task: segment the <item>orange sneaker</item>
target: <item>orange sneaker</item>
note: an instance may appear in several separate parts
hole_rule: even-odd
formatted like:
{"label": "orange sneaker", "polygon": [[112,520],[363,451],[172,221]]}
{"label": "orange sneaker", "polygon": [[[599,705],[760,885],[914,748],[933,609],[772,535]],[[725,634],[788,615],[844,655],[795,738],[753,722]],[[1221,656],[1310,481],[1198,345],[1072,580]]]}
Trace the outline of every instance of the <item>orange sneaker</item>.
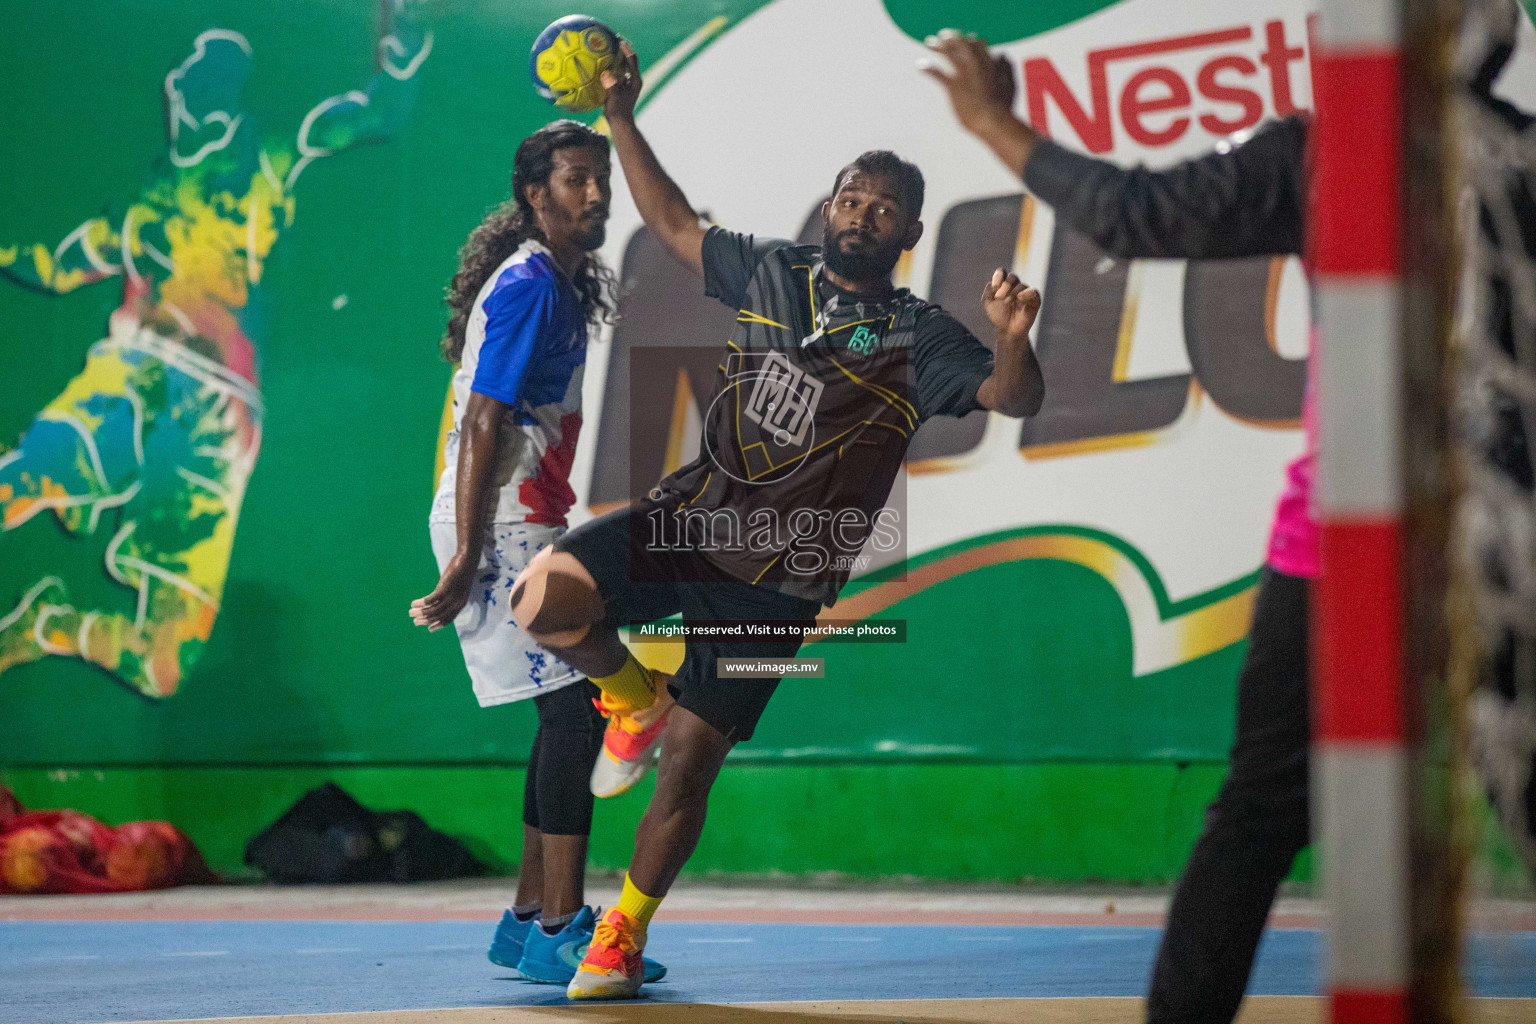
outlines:
{"label": "orange sneaker", "polygon": [[607,912],[596,926],[586,953],[567,988],[567,996],[571,999],[610,999],[635,998],[644,980],[645,969],[642,954],[646,938],[644,927],[615,907]]}
{"label": "orange sneaker", "polygon": [[606,697],[593,701],[609,722],[604,734],[603,747],[596,760],[590,779],[590,790],[596,797],[610,797],[624,792],[640,781],[651,768],[670,712],[675,703],[666,686],[670,676],[651,669],[656,698],[649,707],[627,714],[606,702]]}

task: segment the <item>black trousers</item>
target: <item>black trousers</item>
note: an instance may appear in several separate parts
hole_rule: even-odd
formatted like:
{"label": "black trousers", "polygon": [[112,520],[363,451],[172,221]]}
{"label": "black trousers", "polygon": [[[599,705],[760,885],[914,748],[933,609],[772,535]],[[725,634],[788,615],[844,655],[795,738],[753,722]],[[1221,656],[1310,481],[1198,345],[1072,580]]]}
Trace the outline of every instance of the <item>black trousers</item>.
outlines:
{"label": "black trousers", "polygon": [[1246,656],[1239,678],[1236,734],[1227,779],[1207,811],[1204,826],[1175,892],[1153,972],[1147,1006],[1148,1024],[1231,1024],[1245,992],[1256,948],[1279,885],[1299,852],[1310,842],[1309,803],[1309,581],[1264,569]]}

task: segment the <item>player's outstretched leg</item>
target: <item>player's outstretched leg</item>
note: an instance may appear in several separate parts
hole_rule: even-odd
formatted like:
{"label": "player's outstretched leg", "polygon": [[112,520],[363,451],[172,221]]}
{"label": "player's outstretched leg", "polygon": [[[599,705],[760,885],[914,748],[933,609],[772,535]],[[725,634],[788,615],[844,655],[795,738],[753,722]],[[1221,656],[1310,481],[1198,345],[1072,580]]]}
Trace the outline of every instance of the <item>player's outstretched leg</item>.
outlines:
{"label": "player's outstretched leg", "polygon": [[[568,985],[593,937],[597,912],[585,903],[585,871],[594,800],[587,787],[592,764],[601,746],[604,723],[593,707],[595,690],[584,681],[533,697],[540,721],[530,758],[524,798],[525,850],[537,850],[536,856],[524,862],[530,877],[519,879],[518,905],[512,908],[513,928],[520,917],[530,921],[522,931],[520,956],[515,966],[522,977],[536,983]],[[667,971],[663,965],[647,959],[644,963],[645,981],[659,980]]]}
{"label": "player's outstretched leg", "polygon": [[597,705],[609,722],[590,782],[592,792],[601,798],[616,795],[630,789],[649,772],[674,702],[667,688],[667,675],[646,669],[623,644],[613,623],[606,622],[603,601],[591,573],[570,553],[549,548],[537,554],[513,586],[512,609],[515,620],[530,636],[570,665],[586,673],[602,692]]}
{"label": "player's outstretched leg", "polygon": [[611,999],[635,997],[645,979],[643,953],[649,921],[697,845],[704,824],[709,793],[733,742],[692,712],[678,707],[670,717],[658,773],[657,789],[637,830],[635,851],[619,905],[609,910],[595,930],[593,940],[566,991],[570,999]]}

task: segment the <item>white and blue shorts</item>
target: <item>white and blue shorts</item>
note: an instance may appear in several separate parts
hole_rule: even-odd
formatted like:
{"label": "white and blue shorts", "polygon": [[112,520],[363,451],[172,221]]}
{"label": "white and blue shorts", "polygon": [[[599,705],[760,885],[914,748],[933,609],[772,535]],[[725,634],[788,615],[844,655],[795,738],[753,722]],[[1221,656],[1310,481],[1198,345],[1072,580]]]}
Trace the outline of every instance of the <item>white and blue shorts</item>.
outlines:
{"label": "white and blue shorts", "polygon": [[[511,615],[510,598],[513,582],[537,552],[564,534],[565,528],[533,523],[492,523],[485,534],[478,570],[467,602],[454,623],[477,701],[482,708],[512,702],[555,690],[585,677],[536,644],[517,624]],[[456,525],[451,522],[432,521],[429,526],[433,551],[441,571],[457,551]]]}

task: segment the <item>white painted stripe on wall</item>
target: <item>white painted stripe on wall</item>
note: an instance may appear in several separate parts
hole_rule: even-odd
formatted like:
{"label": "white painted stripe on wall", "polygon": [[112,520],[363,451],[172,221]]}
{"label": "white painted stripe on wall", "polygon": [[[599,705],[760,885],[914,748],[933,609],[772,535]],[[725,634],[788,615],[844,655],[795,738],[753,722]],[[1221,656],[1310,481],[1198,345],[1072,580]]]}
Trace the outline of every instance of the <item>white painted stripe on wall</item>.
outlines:
{"label": "white painted stripe on wall", "polygon": [[1398,3],[1393,0],[1326,0],[1321,6],[1319,30],[1320,42],[1333,49],[1373,49],[1396,48],[1400,38],[1401,15]]}
{"label": "white painted stripe on wall", "polygon": [[1408,904],[1407,765],[1402,748],[1387,744],[1327,743],[1317,748],[1314,805],[1320,816],[1320,865],[1324,892],[1331,917],[1327,940],[1329,989],[1384,989],[1406,984],[1409,960]]}
{"label": "white painted stripe on wall", "polygon": [[1317,287],[1320,334],[1318,388],[1319,414],[1317,504],[1320,516],[1397,516],[1402,506],[1401,412],[1400,296],[1396,279],[1372,278],[1345,280],[1323,277]]}

